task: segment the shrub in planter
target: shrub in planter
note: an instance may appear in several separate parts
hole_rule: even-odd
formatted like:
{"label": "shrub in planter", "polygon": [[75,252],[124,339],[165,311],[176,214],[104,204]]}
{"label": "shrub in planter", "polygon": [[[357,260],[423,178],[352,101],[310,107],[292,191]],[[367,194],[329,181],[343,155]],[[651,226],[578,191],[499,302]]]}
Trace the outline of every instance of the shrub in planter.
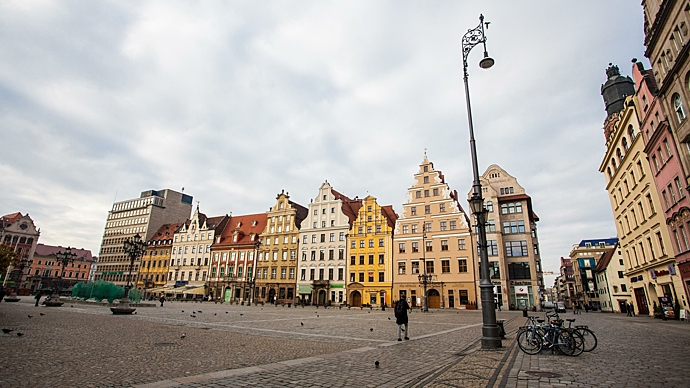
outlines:
{"label": "shrub in planter", "polygon": [[665,316],[664,312],[662,307],[655,302],[653,302],[653,312],[654,318],[664,318]]}

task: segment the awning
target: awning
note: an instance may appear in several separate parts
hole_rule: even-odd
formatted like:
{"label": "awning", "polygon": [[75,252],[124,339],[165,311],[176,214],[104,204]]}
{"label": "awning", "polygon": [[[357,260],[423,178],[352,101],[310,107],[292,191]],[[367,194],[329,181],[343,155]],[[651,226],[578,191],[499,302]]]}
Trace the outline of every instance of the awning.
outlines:
{"label": "awning", "polygon": [[146,289],[146,292],[160,292],[165,291],[170,289],[171,288],[162,287],[158,287],[156,288]]}
{"label": "awning", "polygon": [[310,285],[300,285],[299,284],[297,293],[300,294],[311,294],[312,292],[312,286]]}
{"label": "awning", "polygon": [[203,286],[199,287],[197,287],[185,290],[181,293],[186,294],[205,295],[205,287]]}

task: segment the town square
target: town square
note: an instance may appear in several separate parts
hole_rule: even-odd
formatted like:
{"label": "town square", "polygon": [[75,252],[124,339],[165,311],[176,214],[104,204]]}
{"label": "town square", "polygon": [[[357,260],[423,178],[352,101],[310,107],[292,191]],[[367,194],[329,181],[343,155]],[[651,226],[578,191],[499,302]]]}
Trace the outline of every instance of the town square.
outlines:
{"label": "town square", "polygon": [[0,387],[588,387],[687,387],[690,360],[690,0],[548,2],[356,1],[117,1],[11,0],[0,3],[0,226]]}

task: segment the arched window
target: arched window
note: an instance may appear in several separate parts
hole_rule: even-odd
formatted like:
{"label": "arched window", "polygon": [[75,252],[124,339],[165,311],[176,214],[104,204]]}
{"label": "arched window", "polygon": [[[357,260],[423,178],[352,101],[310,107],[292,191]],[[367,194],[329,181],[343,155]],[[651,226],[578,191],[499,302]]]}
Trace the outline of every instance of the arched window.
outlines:
{"label": "arched window", "polygon": [[631,142],[634,142],[636,135],[634,129],[632,125],[629,125],[628,129],[628,133],[631,139]]}
{"label": "arched window", "polygon": [[683,121],[684,120],[686,116],[684,110],[681,98],[679,94],[675,93],[672,98],[674,108],[679,123]]}
{"label": "arched window", "polygon": [[628,143],[626,138],[624,136],[622,139],[622,144],[624,148],[625,151],[627,152],[629,149]]}
{"label": "arched window", "polygon": [[607,167],[607,172],[610,180],[611,178],[612,180],[612,176],[611,169],[610,167]]}
{"label": "arched window", "polygon": [[611,160],[613,166],[614,172],[615,172],[617,168],[615,159],[613,157]]}
{"label": "arched window", "polygon": [[618,149],[617,147],[616,154],[620,162],[622,163],[622,159],[623,159],[622,153],[619,147]]}

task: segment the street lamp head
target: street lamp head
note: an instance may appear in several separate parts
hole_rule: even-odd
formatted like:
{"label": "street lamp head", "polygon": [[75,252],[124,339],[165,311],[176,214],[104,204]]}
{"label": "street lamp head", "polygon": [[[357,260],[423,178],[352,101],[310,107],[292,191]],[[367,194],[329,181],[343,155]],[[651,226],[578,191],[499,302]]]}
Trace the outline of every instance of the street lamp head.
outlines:
{"label": "street lamp head", "polygon": [[484,211],[483,200],[480,195],[473,195],[469,201],[469,204],[473,214],[477,214],[482,212]]}
{"label": "street lamp head", "polygon": [[492,58],[488,56],[488,52],[485,51],[484,54],[484,58],[479,62],[479,66],[484,69],[488,69],[492,67],[493,66],[495,62]]}

